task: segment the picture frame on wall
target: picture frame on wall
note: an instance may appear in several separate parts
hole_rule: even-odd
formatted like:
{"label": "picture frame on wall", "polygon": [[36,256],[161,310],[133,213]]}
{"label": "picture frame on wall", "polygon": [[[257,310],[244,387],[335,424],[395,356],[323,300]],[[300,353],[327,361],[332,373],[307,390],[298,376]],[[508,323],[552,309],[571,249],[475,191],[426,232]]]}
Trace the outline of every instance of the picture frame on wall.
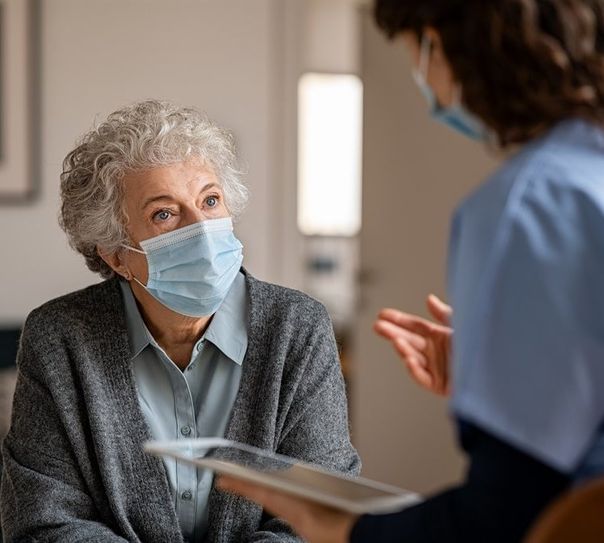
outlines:
{"label": "picture frame on wall", "polygon": [[0,0],[0,205],[11,205],[26,204],[35,201],[40,192],[40,52],[40,0]]}

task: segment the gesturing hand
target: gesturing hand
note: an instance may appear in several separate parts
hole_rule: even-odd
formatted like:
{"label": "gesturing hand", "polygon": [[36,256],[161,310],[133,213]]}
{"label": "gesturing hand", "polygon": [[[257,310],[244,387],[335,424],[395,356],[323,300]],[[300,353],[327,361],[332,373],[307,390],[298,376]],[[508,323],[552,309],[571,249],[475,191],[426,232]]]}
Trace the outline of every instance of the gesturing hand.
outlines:
{"label": "gesturing hand", "polygon": [[427,297],[427,306],[430,313],[437,322],[432,322],[415,315],[408,314],[395,309],[383,309],[379,314],[374,326],[374,331],[391,342],[395,350],[403,360],[413,379],[422,386],[438,395],[448,395],[450,391],[450,370],[451,348],[453,330],[450,324],[453,309],[433,294]]}

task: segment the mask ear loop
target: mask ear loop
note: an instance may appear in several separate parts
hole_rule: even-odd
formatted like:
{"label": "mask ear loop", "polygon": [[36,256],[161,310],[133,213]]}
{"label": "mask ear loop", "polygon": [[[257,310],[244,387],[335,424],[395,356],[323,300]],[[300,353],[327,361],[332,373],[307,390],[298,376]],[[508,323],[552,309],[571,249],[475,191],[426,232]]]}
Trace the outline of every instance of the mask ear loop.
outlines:
{"label": "mask ear loop", "polygon": [[[425,82],[427,83],[428,72],[430,60],[432,44],[432,40],[425,32],[422,36],[420,48],[420,54],[418,72]],[[462,105],[462,89],[460,83],[454,83],[452,105],[457,106]]]}
{"label": "mask ear loop", "polygon": [[132,251],[137,253],[145,255],[147,254],[144,250],[138,249],[129,245],[121,244],[121,247]]}
{"label": "mask ear loop", "polygon": [[[121,244],[121,247],[126,249],[140,254],[147,255],[145,251],[125,244]],[[128,271],[128,275],[126,278],[126,280],[130,281],[131,279],[135,281],[142,287],[146,289],[146,286],[141,282],[132,274]]]}
{"label": "mask ear loop", "polygon": [[431,39],[425,32],[422,36],[420,47],[420,53],[418,69],[418,73],[423,77],[424,81],[427,81],[428,73],[431,51],[432,44]]}
{"label": "mask ear loop", "polygon": [[146,290],[147,290],[147,286],[145,285],[140,281],[133,275],[132,276],[132,280],[133,280],[137,283],[143,288]]}

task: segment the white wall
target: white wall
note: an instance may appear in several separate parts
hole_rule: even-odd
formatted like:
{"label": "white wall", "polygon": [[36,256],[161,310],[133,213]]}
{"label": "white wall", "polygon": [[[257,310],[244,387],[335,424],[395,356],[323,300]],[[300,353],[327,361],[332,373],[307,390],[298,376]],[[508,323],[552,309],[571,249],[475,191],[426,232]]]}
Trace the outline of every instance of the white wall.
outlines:
{"label": "white wall", "polygon": [[248,180],[252,193],[250,205],[237,230],[246,248],[246,264],[254,274],[269,280],[280,280],[280,268],[275,266],[275,249],[284,243],[274,223],[274,208],[280,208],[281,193],[275,189],[280,172],[279,142],[283,139],[279,114],[282,86],[280,82],[284,59],[281,44],[285,36],[282,26],[283,8],[280,0],[44,0],[42,4],[42,185],[42,198],[28,207],[0,207],[0,245],[3,257],[0,269],[0,323],[19,323],[31,309],[51,298],[95,282],[99,278],[87,271],[82,259],[68,248],[64,235],[57,225],[58,184],[62,158],[72,147],[76,138],[91,127],[94,121],[127,103],[146,98],[161,98],[199,107],[220,123],[234,130],[238,140],[241,156],[249,171]]}
{"label": "white wall", "polygon": [[354,0],[304,0],[306,4],[304,34],[304,69],[310,71],[344,73],[358,73],[360,69],[360,23],[358,9]]}

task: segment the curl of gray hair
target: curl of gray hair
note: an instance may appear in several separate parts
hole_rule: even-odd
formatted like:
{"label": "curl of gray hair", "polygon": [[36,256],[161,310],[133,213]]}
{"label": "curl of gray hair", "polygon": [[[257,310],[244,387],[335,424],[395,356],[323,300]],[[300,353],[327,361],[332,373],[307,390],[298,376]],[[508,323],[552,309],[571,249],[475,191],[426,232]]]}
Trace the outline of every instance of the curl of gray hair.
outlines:
{"label": "curl of gray hair", "polygon": [[168,102],[151,100],[137,103],[114,112],[102,123],[82,137],[75,148],[64,158],[61,179],[61,206],[59,222],[68,237],[70,245],[84,256],[89,269],[108,279],[115,274],[98,254],[98,248],[110,254],[129,243],[126,227],[128,220],[122,201],[124,176],[129,173],[191,160],[198,160],[213,170],[222,186],[226,206],[235,220],[243,210],[248,200],[248,190],[243,182],[237,165],[233,135],[209,120],[196,109],[179,107]]}

